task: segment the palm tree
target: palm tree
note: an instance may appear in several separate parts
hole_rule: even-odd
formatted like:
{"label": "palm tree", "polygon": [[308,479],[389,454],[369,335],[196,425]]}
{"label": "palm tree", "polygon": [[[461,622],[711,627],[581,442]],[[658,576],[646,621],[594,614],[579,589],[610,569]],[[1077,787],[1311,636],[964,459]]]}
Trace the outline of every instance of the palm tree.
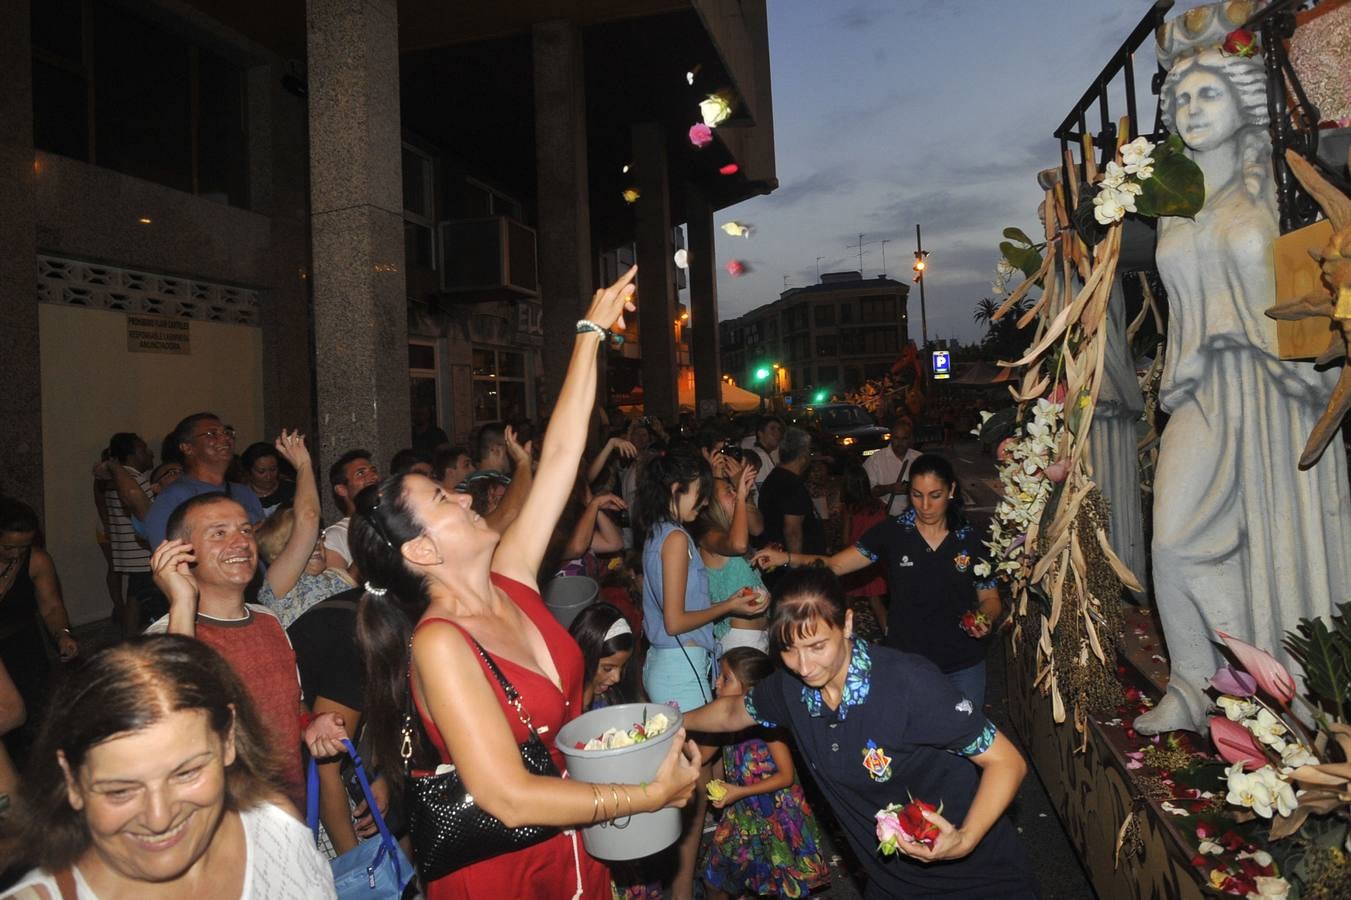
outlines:
{"label": "palm tree", "polygon": [[994,324],[994,317],[998,310],[1001,304],[989,297],[985,297],[978,301],[975,311],[973,315],[973,319],[977,324],[984,325],[988,327]]}

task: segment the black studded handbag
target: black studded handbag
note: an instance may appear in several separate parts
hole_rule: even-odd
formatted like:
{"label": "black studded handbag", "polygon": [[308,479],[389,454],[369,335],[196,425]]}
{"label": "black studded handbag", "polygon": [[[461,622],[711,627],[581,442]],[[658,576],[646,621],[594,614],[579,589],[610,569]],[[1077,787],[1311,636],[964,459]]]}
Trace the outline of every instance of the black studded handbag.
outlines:
{"label": "black studded handbag", "polygon": [[[435,774],[417,773],[410,768],[415,710],[412,703],[410,678],[405,713],[402,750],[410,831],[415,863],[424,885],[474,863],[540,843],[561,832],[558,827],[529,825],[511,828],[479,807],[467,790],[455,765],[441,767]],[[471,637],[477,651],[499,682],[509,703],[529,732],[529,738],[518,746],[525,769],[533,775],[561,777],[548,749],[533,727],[530,716],[521,703],[520,695],[479,643]]]}

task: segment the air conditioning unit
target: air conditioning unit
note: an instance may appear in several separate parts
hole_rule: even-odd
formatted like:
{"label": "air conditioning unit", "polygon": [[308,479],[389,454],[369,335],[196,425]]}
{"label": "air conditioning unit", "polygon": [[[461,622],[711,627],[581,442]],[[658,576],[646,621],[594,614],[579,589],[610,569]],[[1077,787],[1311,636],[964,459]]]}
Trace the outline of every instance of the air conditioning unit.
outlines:
{"label": "air conditioning unit", "polygon": [[440,289],[442,293],[456,295],[469,300],[495,300],[539,296],[539,286],[536,247],[536,232],[531,228],[506,216],[485,217],[442,222],[438,224],[439,266]]}

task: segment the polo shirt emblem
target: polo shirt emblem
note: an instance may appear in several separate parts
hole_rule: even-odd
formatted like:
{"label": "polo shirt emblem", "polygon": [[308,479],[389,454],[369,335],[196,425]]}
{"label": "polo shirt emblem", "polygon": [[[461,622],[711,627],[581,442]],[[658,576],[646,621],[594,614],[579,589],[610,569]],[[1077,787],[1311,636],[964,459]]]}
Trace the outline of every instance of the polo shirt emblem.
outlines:
{"label": "polo shirt emblem", "polygon": [[973,712],[973,705],[969,699],[964,699],[954,707],[956,711],[963,712],[970,716]]}
{"label": "polo shirt emblem", "polygon": [[967,571],[970,567],[972,560],[970,555],[963,551],[958,554],[954,557],[954,561],[957,571],[963,573]]}
{"label": "polo shirt emblem", "polygon": [[914,565],[913,561],[907,555],[903,555],[898,565],[902,567],[910,567]]}
{"label": "polo shirt emblem", "polygon": [[892,758],[885,753],[884,748],[879,748],[871,738],[867,743],[866,748],[863,753],[863,764],[874,781],[881,782],[886,782],[892,777],[891,764]]}

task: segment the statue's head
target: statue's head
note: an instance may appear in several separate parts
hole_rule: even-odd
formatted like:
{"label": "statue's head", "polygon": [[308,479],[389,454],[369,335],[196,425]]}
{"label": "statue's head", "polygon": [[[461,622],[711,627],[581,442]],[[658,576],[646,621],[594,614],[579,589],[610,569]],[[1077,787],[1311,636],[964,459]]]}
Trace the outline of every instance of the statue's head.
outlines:
{"label": "statue's head", "polygon": [[1260,58],[1223,54],[1217,47],[1178,60],[1167,76],[1162,91],[1164,121],[1168,128],[1178,133],[1189,148],[1198,152],[1212,149],[1232,139],[1243,128],[1256,128],[1265,130],[1269,122],[1265,72]]}

